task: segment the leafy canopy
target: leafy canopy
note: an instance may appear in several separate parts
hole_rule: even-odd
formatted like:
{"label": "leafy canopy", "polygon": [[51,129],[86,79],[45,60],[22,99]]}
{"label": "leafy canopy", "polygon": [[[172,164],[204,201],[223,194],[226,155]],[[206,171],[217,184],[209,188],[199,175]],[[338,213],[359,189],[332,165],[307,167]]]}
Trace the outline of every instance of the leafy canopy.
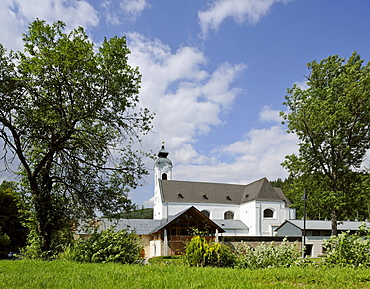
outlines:
{"label": "leafy canopy", "polygon": [[325,203],[326,207],[330,209],[333,226],[333,233],[336,234],[336,220],[346,206],[353,201],[352,196],[354,183],[353,172],[359,169],[370,146],[370,64],[365,65],[359,55],[355,51],[348,60],[341,58],[336,55],[327,58],[319,62],[314,61],[307,64],[311,74],[307,77],[308,89],[303,89],[295,85],[288,92],[285,104],[290,111],[281,113],[288,125],[288,131],[297,135],[299,139],[299,155],[289,155],[283,164],[293,176],[309,180],[312,176],[318,185],[319,192],[317,199]]}

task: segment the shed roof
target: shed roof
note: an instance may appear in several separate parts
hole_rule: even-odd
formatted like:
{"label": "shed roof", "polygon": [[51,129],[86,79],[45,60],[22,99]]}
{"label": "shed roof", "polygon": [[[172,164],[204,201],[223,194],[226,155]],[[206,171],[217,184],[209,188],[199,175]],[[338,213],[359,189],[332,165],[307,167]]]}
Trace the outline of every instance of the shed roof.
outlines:
{"label": "shed roof", "polygon": [[240,220],[229,220],[215,219],[217,220],[212,220],[222,228],[226,230],[248,230],[249,228]]}
{"label": "shed roof", "polygon": [[[306,230],[331,230],[331,221],[323,220],[306,220]],[[358,230],[359,226],[360,226],[365,222],[346,221],[341,221],[343,222],[338,222],[338,227],[336,228],[340,231],[345,231],[352,230],[350,231]],[[279,227],[274,230],[277,231],[287,223],[289,223],[293,225],[299,229],[302,230],[304,229],[304,220],[286,220],[286,221],[282,223]],[[365,221],[366,226],[370,227],[370,222],[366,222]]]}
{"label": "shed roof", "polygon": [[115,226],[117,232],[123,229],[128,229],[131,233],[131,231],[135,230],[137,235],[147,235],[157,227],[161,224],[162,220],[142,219],[120,219],[111,221],[107,219],[102,219],[104,220],[101,220],[102,229],[107,228],[111,226]]}

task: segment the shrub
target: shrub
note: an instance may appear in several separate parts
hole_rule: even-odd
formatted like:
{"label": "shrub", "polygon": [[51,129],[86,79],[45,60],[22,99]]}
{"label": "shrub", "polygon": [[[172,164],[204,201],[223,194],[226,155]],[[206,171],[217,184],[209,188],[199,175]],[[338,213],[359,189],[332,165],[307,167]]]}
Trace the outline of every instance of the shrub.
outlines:
{"label": "shrub", "polygon": [[355,234],[351,234],[348,232],[343,232],[337,236],[333,236],[329,239],[324,242],[324,245],[327,250],[327,255],[325,256],[323,264],[328,265],[338,265],[344,267],[370,267],[370,229],[363,224]]}
{"label": "shrub", "polygon": [[297,261],[300,256],[299,245],[297,242],[293,243],[289,243],[285,238],[280,245],[276,245],[272,242],[268,244],[263,242],[254,248],[243,242],[237,245],[235,249],[236,253],[236,261],[235,268],[246,268],[255,269],[259,268],[280,267],[288,267],[293,265]]}
{"label": "shrub", "polygon": [[133,232],[128,232],[126,229],[115,232],[115,227],[111,227],[106,230],[99,232],[96,229],[91,236],[86,239],[80,238],[71,246],[67,248],[63,255],[65,259],[84,262],[97,263],[115,262],[122,263],[138,263],[142,261],[140,255],[143,248],[140,238]]}
{"label": "shrub", "polygon": [[234,255],[231,251],[230,247],[224,244],[220,243],[215,243],[211,245],[203,238],[199,236],[194,236],[191,240],[186,247],[186,252],[185,259],[187,263],[191,266],[204,266],[227,267],[233,267],[235,259]]}

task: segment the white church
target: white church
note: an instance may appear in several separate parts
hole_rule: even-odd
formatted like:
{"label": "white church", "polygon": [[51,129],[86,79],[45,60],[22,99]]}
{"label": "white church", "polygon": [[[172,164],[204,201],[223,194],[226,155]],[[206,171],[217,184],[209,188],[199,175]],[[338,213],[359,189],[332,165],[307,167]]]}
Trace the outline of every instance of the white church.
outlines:
{"label": "white church", "polygon": [[153,219],[122,219],[111,222],[107,220],[100,220],[103,229],[114,224],[117,230],[128,228],[135,231],[142,239],[144,243],[145,257],[149,258],[155,256],[180,254],[184,252],[184,247],[187,241],[192,237],[191,230],[199,230],[208,241],[217,241],[221,238],[228,238],[232,237],[241,238],[245,237],[268,238],[276,235],[275,229],[287,220],[295,219],[296,215],[294,209],[289,208],[290,202],[280,189],[274,188],[266,178],[261,179],[246,185],[217,183],[182,181],[172,180],[173,162],[168,158],[169,152],[165,150],[163,142],[154,165],[154,176],[155,180],[154,197]]}
{"label": "white church", "polygon": [[154,195],[154,209],[153,216],[154,220],[168,220],[183,211],[191,207],[195,208],[208,218],[224,229],[223,236],[274,236],[274,230],[278,227],[286,220],[295,219],[295,210],[289,208],[290,202],[285,196],[281,190],[273,187],[265,177],[247,185],[181,181],[172,180],[172,172],[173,166],[171,161],[168,157],[168,153],[162,144],[162,148],[159,152],[154,167],[155,186]]}

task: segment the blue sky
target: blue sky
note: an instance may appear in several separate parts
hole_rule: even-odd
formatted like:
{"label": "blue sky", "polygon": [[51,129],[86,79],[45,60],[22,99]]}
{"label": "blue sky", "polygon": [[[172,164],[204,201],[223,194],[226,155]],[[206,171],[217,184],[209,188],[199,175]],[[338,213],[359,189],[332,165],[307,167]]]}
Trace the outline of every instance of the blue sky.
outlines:
{"label": "blue sky", "polygon": [[[129,64],[139,67],[142,74],[141,104],[156,112],[153,132],[143,139],[143,150],[157,152],[163,139],[174,165],[173,178],[179,180],[205,181],[235,183],[248,183],[263,177],[273,180],[286,177],[288,173],[280,165],[285,155],[297,152],[297,140],[295,136],[287,134],[279,116],[287,89],[295,83],[305,86],[306,64],[313,60],[320,60],[334,54],[347,58],[356,50],[366,62],[370,60],[370,0],[181,0],[101,0],[2,0],[0,4],[0,41],[7,49],[22,50],[21,33],[26,31],[28,24],[37,18],[49,21],[64,20],[69,30],[82,25],[97,46],[106,37],[126,35],[131,52]],[[153,176],[151,173],[142,187],[130,194],[133,201],[139,205],[151,206],[151,198],[153,194]],[[11,179],[10,173],[2,173],[0,179]],[[148,159],[147,166],[152,174],[153,163]]]}

